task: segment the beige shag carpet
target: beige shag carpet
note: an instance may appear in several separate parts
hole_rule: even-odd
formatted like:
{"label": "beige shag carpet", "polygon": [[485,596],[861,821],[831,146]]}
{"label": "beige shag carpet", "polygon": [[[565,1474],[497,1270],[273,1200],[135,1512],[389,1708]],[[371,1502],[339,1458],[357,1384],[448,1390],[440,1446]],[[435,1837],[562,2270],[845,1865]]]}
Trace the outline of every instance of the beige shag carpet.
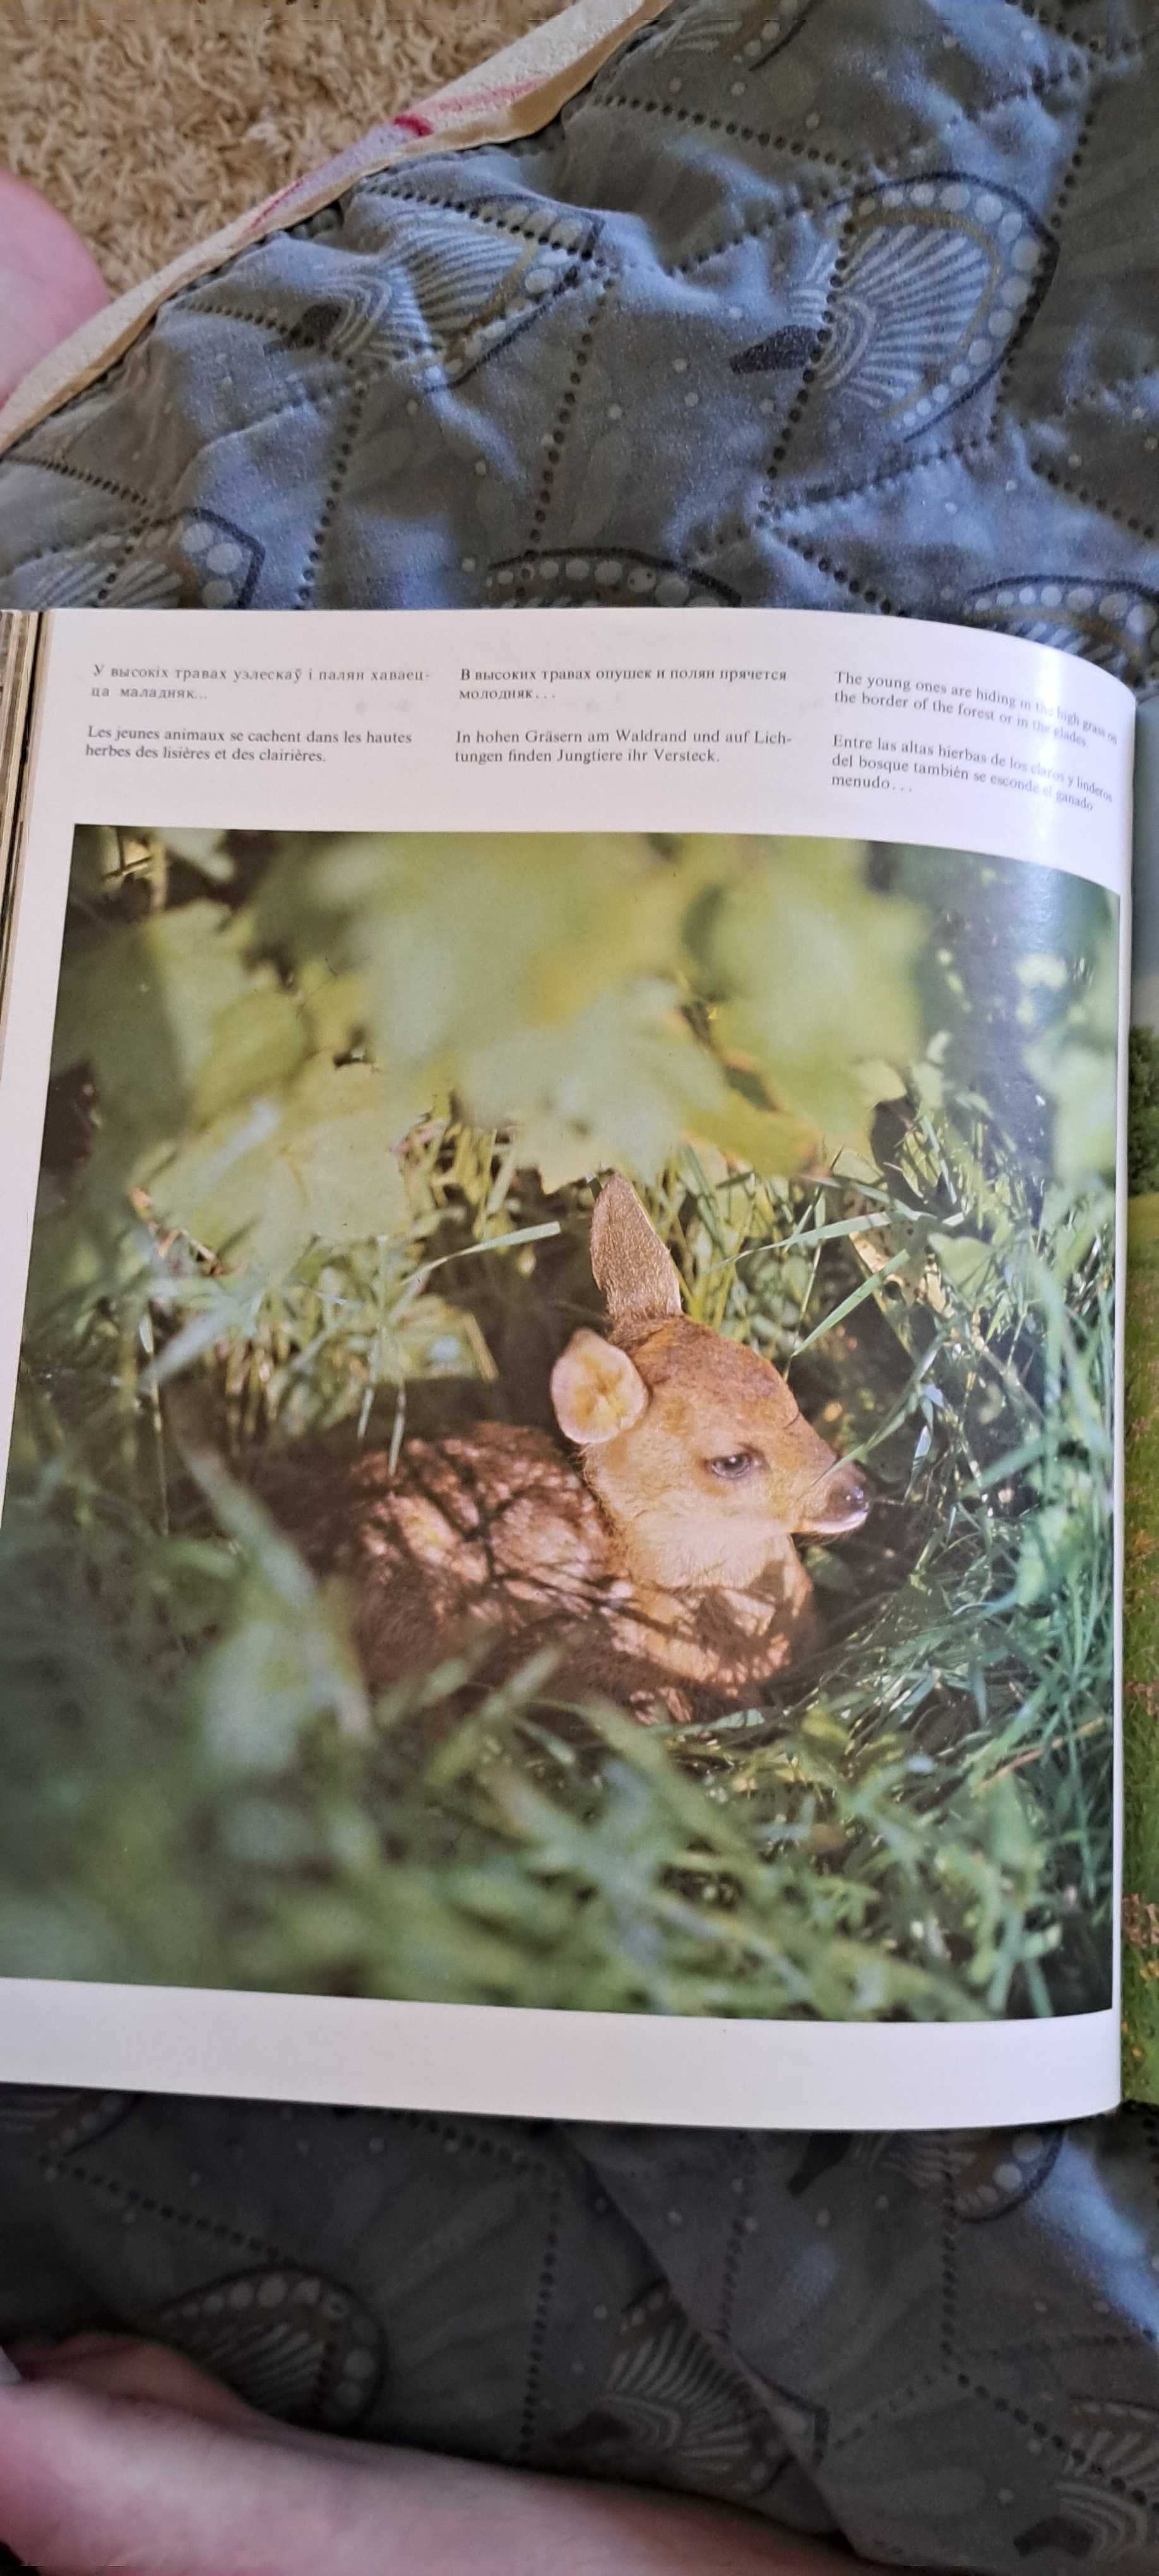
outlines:
{"label": "beige shag carpet", "polygon": [[114,294],[159,267],[175,253],[299,177],[364,132],[491,55],[562,5],[554,0],[0,0],[0,163],[41,190],[85,238]]}

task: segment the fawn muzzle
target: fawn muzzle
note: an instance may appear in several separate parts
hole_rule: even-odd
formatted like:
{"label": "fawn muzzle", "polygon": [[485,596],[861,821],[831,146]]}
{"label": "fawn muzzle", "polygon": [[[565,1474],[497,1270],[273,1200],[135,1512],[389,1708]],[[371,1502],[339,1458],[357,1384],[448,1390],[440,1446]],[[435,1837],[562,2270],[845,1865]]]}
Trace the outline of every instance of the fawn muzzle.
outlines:
{"label": "fawn muzzle", "polygon": [[839,1461],[818,1480],[811,1494],[806,1497],[795,1525],[797,1535],[820,1538],[849,1534],[863,1525],[871,1505],[866,1479],[857,1464]]}

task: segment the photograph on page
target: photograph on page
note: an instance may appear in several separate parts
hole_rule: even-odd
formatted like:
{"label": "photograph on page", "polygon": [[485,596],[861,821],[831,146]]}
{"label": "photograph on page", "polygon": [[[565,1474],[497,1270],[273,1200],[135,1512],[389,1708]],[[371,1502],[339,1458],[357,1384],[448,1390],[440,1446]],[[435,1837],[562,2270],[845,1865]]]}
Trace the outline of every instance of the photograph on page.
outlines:
{"label": "photograph on page", "polygon": [[1115,895],[1069,870],[915,843],[669,831],[338,832],[153,826],[129,812],[76,830],[6,1497],[0,1612],[0,1975],[629,2014],[860,2024],[1045,2020],[1106,2011],[1113,1986],[1115,1173],[1119,922]]}

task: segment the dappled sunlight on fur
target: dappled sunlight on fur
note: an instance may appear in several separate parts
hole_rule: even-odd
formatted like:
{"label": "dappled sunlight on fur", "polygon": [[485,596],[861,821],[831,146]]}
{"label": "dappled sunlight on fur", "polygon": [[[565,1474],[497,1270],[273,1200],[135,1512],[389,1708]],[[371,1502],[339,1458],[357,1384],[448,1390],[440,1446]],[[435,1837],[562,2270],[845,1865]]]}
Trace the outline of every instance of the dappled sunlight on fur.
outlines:
{"label": "dappled sunlight on fur", "polygon": [[551,1386],[560,1428],[581,1453],[578,1467],[542,1432],[494,1423],[440,1442],[410,1441],[397,1462],[376,1451],[318,1481],[307,1457],[270,1497],[314,1564],[346,1577],[368,1681],[379,1687],[493,1635],[488,1673],[512,1672],[538,1646],[557,1654],[561,1688],[609,1691],[639,1715],[694,1713],[687,1688],[732,1701],[785,1670],[814,1640],[814,1588],[793,1544],[793,1533],[854,1530],[868,1510],[865,1483],[807,1424],[783,1379],[767,1360],[682,1317],[676,1269],[625,1181],[613,1178],[599,1197],[592,1223],[593,1263],[626,1350],[581,1327],[555,1365]]}

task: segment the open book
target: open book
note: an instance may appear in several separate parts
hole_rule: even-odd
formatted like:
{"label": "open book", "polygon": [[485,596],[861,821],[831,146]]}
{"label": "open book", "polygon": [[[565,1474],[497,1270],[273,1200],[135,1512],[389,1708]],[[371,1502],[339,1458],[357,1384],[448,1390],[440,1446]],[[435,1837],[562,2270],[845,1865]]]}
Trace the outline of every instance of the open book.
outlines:
{"label": "open book", "polygon": [[[1123,1219],[1134,703],[1116,677],[1033,641],[892,620],[764,611],[688,616],[647,566],[612,562],[608,590],[645,608],[291,617],[64,611],[3,621],[0,1410],[0,2070],[6,2078],[598,2118],[857,2128],[1025,2123],[1105,2109],[1121,2094],[1119,1918]],[[1148,2087],[1149,1924],[1144,1887],[1126,1906],[1135,2006],[1127,2085]],[[1133,1168],[1159,1189],[1159,1054],[1142,1040]],[[1159,1797],[1142,1732],[1127,1774],[1142,1830]],[[1154,1729],[1144,1641],[1132,1709]]]}

